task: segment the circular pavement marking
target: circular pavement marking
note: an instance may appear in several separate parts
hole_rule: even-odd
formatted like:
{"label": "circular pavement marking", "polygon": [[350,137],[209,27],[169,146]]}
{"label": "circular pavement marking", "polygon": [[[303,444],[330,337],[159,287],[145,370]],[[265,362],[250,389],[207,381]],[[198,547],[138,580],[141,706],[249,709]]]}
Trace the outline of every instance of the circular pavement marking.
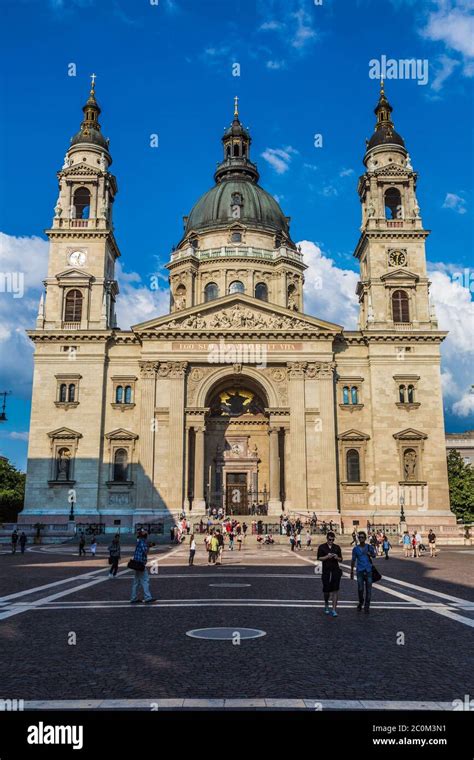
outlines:
{"label": "circular pavement marking", "polygon": [[212,583],[208,586],[215,587],[249,587],[252,585],[248,583]]}
{"label": "circular pavement marking", "polygon": [[185,633],[186,635],[193,638],[215,640],[232,640],[237,636],[241,639],[250,639],[259,638],[265,636],[266,632],[258,629],[244,628],[223,628],[204,628],[191,630]]}

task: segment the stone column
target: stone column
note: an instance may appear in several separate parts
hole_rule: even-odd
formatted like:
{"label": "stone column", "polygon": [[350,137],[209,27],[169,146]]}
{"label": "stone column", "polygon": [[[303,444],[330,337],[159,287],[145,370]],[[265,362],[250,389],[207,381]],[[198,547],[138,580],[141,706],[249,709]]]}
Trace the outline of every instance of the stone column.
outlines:
{"label": "stone column", "polygon": [[319,387],[321,426],[321,502],[324,512],[338,514],[338,504],[337,493],[338,489],[337,478],[337,456],[336,447],[334,381],[334,367],[330,362],[320,365],[317,375]]}
{"label": "stone column", "polygon": [[184,506],[184,473],[185,461],[184,450],[185,392],[185,379],[188,362],[166,362],[160,366],[160,375],[170,377],[169,430],[169,459],[170,467],[174,469],[169,478],[168,501],[168,508],[173,511],[181,512]]}
{"label": "stone column", "polygon": [[154,418],[155,408],[156,373],[159,366],[157,362],[149,361],[140,361],[140,422],[139,455],[138,459],[139,467],[136,512],[153,509],[154,501],[154,474],[155,430]]}
{"label": "stone column", "polygon": [[278,514],[281,510],[280,487],[280,464],[279,457],[278,434],[278,427],[270,427],[269,432],[270,442],[269,449],[270,483],[269,514]]}
{"label": "stone column", "polygon": [[198,513],[205,513],[204,482],[204,457],[205,427],[197,427],[195,430],[195,468],[194,487],[193,510],[193,514]]}
{"label": "stone column", "polygon": [[291,474],[288,480],[288,489],[290,493],[291,508],[296,511],[303,511],[307,509],[307,480],[305,399],[305,373],[308,362],[288,362],[290,422],[291,464]]}

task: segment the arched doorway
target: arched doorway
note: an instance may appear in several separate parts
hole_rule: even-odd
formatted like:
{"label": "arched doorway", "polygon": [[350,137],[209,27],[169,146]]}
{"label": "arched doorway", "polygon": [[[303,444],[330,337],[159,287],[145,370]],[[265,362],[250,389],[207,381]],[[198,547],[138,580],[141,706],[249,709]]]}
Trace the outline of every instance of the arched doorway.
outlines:
{"label": "arched doorway", "polygon": [[206,400],[207,413],[205,420],[205,490],[206,506],[211,509],[223,509],[226,514],[266,514],[270,493],[270,454],[268,400],[264,388],[253,378],[233,375],[222,379],[209,390]]}

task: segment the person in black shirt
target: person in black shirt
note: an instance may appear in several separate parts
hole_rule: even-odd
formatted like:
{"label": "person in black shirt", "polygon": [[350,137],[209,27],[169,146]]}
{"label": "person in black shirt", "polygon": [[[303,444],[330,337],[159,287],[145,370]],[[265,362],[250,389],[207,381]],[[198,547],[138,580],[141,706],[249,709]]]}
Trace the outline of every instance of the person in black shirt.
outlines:
{"label": "person in black shirt", "polygon": [[[339,561],[342,561],[342,555],[340,546],[335,544],[335,533],[330,530],[327,534],[327,541],[318,547],[317,557],[322,563],[322,574],[323,592],[325,604],[324,614],[330,614],[335,618],[337,615],[337,603],[342,571],[339,567]],[[332,610],[329,609],[329,599],[330,593],[332,596]]]}

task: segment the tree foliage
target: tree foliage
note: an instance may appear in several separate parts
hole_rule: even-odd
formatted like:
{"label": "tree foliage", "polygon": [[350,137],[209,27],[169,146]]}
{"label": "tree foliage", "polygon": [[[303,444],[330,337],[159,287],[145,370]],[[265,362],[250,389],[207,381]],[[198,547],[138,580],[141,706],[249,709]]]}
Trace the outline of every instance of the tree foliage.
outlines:
{"label": "tree foliage", "polygon": [[6,521],[15,520],[18,513],[22,508],[24,499],[26,475],[18,470],[6,459],[0,458],[0,520]]}
{"label": "tree foliage", "polygon": [[448,468],[448,476],[451,506],[457,517],[466,521],[470,521],[474,520],[474,470],[471,464],[465,463],[463,458],[457,450],[451,449],[448,454],[447,460]]}

